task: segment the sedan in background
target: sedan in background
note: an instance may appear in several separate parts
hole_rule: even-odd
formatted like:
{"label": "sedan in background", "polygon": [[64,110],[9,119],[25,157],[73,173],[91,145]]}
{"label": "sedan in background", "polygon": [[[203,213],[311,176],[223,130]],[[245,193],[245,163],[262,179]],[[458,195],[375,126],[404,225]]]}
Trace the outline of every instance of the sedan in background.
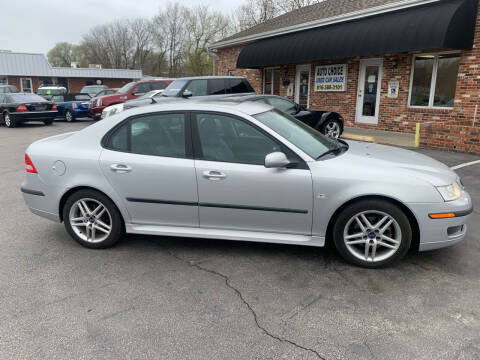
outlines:
{"label": "sedan in background", "polygon": [[372,268],[387,266],[401,259],[411,247],[423,251],[455,245],[466,237],[468,219],[473,210],[471,199],[456,173],[440,162],[412,151],[375,144],[330,139],[297,119],[266,104],[252,102],[190,101],[168,102],[132,109],[73,133],[59,135],[38,141],[29,146],[25,154],[26,178],[21,188],[25,202],[33,213],[64,224],[71,237],[83,246],[97,249],[112,246],[126,233],[217,239],[317,246],[332,243],[347,261],[360,266]]}
{"label": "sedan in background", "polygon": [[29,93],[13,93],[11,94],[0,94],[0,112],[2,115],[1,119],[7,127],[12,128],[23,123],[33,121],[41,121],[46,125],[51,125],[53,121],[58,114],[57,107],[53,102],[49,101],[38,95]]}
{"label": "sedan in background", "polygon": [[67,122],[72,122],[78,117],[88,117],[89,111],[88,105],[91,98],[89,94],[81,93],[69,93],[69,94],[53,96],[51,100],[56,103],[58,112],[58,116],[64,117]]}
{"label": "sedan in background", "polygon": [[327,136],[333,138],[339,138],[343,132],[344,126],[344,119],[339,113],[322,110],[315,110],[307,109],[292,101],[283,97],[272,95],[247,95],[240,97],[235,97],[235,101],[254,101],[269,104],[281,111],[291,115]]}
{"label": "sedan in background", "polygon": [[110,88],[102,90],[93,96],[91,97],[98,97],[106,95],[114,94],[120,89],[118,88]]}
{"label": "sedan in background", "polygon": [[108,89],[108,86],[104,85],[86,85],[88,86],[84,86],[81,90],[80,93],[86,93],[90,95],[91,97],[95,97],[96,95],[97,94],[102,91]]}

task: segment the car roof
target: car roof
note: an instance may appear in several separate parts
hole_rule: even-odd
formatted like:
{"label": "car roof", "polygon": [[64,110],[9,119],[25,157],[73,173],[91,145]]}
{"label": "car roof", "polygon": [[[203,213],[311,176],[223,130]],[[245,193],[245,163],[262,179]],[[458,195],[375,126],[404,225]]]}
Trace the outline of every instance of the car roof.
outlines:
{"label": "car roof", "polygon": [[67,89],[63,86],[40,86],[39,89]]}
{"label": "car roof", "polygon": [[245,79],[245,77],[239,76],[194,76],[192,77],[183,77],[175,79],[176,80],[185,80],[204,79]]}
{"label": "car roof", "polygon": [[135,108],[127,111],[134,111],[139,114],[144,113],[148,113],[158,111],[170,111],[168,110],[177,111],[210,111],[229,112],[233,110],[248,115],[252,115],[268,111],[274,108],[270,105],[263,103],[243,101],[236,101],[233,99],[214,99],[216,100],[202,98],[204,99],[177,99],[170,101],[161,102],[147,106]]}

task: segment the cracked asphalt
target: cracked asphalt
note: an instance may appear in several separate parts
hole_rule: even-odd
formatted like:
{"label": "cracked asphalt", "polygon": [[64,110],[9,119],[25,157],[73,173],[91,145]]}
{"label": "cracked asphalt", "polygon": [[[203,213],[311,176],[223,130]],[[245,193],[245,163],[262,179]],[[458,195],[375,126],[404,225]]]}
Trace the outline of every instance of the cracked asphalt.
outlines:
{"label": "cracked asphalt", "polygon": [[[32,141],[51,135],[80,129],[88,125],[89,120],[74,123],[56,122],[53,126],[29,125],[14,129],[0,128],[0,359],[348,359],[480,359],[480,212],[476,209],[470,221],[467,240],[455,247],[419,254],[412,253],[396,266],[381,270],[360,269],[346,264],[330,249],[252,243],[129,235],[115,248],[104,250],[87,250],[70,239],[62,226],[31,214],[24,204],[19,188],[24,176],[24,150]],[[474,200],[475,207],[480,210],[480,164],[458,170]],[[480,158],[472,155],[425,150],[418,150],[452,166]]]}

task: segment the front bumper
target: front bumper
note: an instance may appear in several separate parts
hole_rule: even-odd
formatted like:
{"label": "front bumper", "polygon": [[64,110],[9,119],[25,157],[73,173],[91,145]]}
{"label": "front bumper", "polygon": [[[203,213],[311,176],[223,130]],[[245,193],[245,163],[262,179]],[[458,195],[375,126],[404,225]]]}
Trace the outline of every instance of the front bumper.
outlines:
{"label": "front bumper", "polygon": [[96,107],[93,107],[89,109],[89,116],[93,117],[94,118],[100,118],[103,110],[104,110],[106,106],[100,106]]}
{"label": "front bumper", "polygon": [[[409,203],[408,206],[413,212],[418,222],[420,233],[419,251],[424,251],[437,249],[454,245],[464,240],[467,232],[467,223],[473,211],[473,205],[470,197],[468,193],[463,191],[461,198],[454,201],[439,203]],[[454,212],[456,217],[440,219],[430,219],[429,214],[447,213]]]}

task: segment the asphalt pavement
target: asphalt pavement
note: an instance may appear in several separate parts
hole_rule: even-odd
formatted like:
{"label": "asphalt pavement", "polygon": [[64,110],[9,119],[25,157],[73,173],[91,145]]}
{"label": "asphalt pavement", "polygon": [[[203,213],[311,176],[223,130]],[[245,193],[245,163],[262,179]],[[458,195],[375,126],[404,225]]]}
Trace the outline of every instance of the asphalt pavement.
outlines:
{"label": "asphalt pavement", "polygon": [[[24,203],[19,189],[24,177],[24,152],[29,143],[47,136],[81,129],[92,122],[86,120],[73,123],[56,122],[51,126],[29,124],[15,129],[0,128],[0,359],[346,359],[480,359],[480,212],[476,209],[470,221],[467,239],[455,247],[430,252],[409,254],[400,264],[381,270],[368,270],[348,265],[331,249],[239,242],[129,235],[116,247],[106,250],[91,250],[81,247],[68,236],[63,226],[31,214]],[[480,163],[457,170],[474,200],[475,208],[480,210]],[[426,150],[418,150],[452,166],[480,158],[473,155]]]}

